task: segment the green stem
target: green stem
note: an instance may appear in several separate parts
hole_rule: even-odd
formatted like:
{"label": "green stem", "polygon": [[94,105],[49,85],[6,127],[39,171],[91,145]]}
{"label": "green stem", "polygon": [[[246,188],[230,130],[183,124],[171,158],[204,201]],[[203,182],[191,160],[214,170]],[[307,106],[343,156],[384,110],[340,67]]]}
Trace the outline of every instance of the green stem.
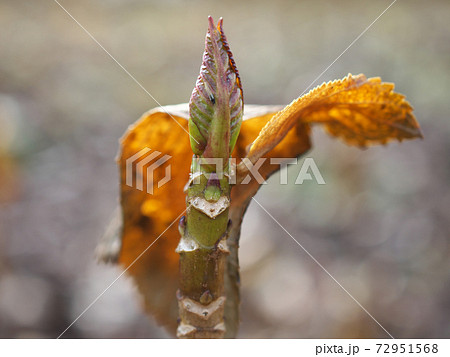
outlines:
{"label": "green stem", "polygon": [[225,303],[224,280],[227,256],[229,253],[226,242],[230,199],[230,187],[227,176],[220,180],[215,173],[203,172],[196,176],[200,182],[196,184],[192,181],[188,189],[186,218],[180,220],[180,227],[181,239],[176,251],[180,254],[180,287],[178,294],[180,321],[176,336],[182,338],[223,338],[225,333],[224,314]]}

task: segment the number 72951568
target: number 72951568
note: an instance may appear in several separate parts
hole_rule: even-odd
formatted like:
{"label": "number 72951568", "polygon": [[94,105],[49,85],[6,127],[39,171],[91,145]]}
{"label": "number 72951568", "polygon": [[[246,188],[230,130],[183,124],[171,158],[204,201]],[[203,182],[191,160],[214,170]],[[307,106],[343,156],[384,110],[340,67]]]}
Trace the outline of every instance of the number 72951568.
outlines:
{"label": "number 72951568", "polygon": [[423,344],[419,343],[413,344],[391,344],[385,343],[383,344],[376,344],[377,348],[377,353],[381,353],[385,354],[392,353],[408,354],[431,353],[438,353],[438,344]]}

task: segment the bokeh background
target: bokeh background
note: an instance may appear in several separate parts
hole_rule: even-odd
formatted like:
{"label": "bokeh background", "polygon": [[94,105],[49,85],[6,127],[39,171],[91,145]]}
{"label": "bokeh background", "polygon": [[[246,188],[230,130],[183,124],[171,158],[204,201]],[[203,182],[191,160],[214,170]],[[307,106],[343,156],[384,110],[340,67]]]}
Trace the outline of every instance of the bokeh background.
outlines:
{"label": "bokeh background", "polygon": [[[94,249],[110,219],[118,198],[118,173],[114,161],[119,138],[131,122],[157,104],[118,67],[54,1],[0,0],[0,338],[53,338],[58,336],[121,271],[116,267],[96,264]],[[314,132],[314,149],[307,155],[314,158],[327,184],[322,187],[310,181],[298,186],[293,184],[300,167],[289,166],[289,185],[280,185],[276,174],[256,197],[312,255],[396,338],[442,338],[450,336],[450,159],[449,95],[450,91],[450,1],[398,0],[316,83],[344,77],[348,72],[377,76],[396,84],[396,91],[406,94],[422,127],[426,139],[360,150],[325,136],[318,127]],[[392,1],[244,1],[60,0],[61,4],[163,105],[187,102],[199,72],[208,15],[223,16],[225,30],[241,75],[247,104],[286,104],[299,95]],[[241,242],[242,286],[242,326],[238,337],[261,338],[318,338],[389,337],[260,207],[252,203],[245,218]],[[170,337],[143,313],[131,280],[122,277],[63,337],[82,338],[155,338]]]}

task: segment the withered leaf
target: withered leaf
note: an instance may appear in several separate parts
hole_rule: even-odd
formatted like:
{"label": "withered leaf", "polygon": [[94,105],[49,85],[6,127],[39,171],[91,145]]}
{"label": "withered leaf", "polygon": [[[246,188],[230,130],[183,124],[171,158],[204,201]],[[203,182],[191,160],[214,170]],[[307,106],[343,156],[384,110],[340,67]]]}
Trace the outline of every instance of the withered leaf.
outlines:
{"label": "withered leaf", "polygon": [[348,144],[363,147],[374,144],[384,144],[394,139],[400,140],[421,137],[419,126],[412,112],[412,108],[403,95],[393,92],[394,85],[390,83],[382,83],[380,78],[367,78],[362,74],[354,76],[350,74],[343,79],[325,83],[297,99],[276,114],[262,130],[252,146],[248,156],[253,162],[276,146],[285,136],[288,131],[300,121],[307,124],[322,124],[330,134],[341,138]]}
{"label": "withered leaf", "polygon": [[[175,296],[178,276],[178,255],[174,252],[179,240],[178,222],[172,223],[185,209],[183,188],[188,179],[190,164],[192,153],[189,142],[189,137],[183,129],[187,130],[187,120],[174,114],[170,115],[159,108],[145,113],[134,125],[130,126],[122,138],[117,160],[120,168],[121,190],[120,202],[123,216],[122,245],[118,261],[125,269],[159,236],[164,233],[152,247],[129,268],[128,273],[132,275],[143,298],[146,310],[153,315],[161,323],[167,325],[171,331],[175,331],[177,322],[177,309]],[[156,183],[165,177],[165,168],[170,164],[172,178],[170,183],[154,190],[152,194],[137,189],[135,183],[131,186],[126,184],[126,160],[147,147],[153,152],[159,151],[164,155],[170,155],[171,159],[164,165],[155,168],[149,178],[147,170],[141,170],[143,183],[151,182]],[[135,176],[137,171],[133,170]]]}

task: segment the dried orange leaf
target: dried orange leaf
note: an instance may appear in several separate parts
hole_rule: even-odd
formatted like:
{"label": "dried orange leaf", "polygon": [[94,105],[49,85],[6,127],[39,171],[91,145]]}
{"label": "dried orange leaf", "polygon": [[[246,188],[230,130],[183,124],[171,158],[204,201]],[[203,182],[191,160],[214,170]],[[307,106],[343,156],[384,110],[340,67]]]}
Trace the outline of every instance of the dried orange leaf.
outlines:
{"label": "dried orange leaf", "polygon": [[[146,310],[154,316],[159,323],[164,325],[174,334],[177,324],[177,308],[175,296],[178,285],[178,255],[174,252],[179,240],[178,217],[185,209],[183,188],[188,179],[192,153],[187,132],[188,124],[186,117],[187,106],[166,107],[166,111],[160,108],[152,110],[142,116],[134,125],[130,126],[122,138],[118,158],[121,180],[121,204],[123,217],[122,244],[118,262],[125,268],[133,264],[128,271],[133,278],[144,300]],[[127,175],[126,162],[129,158],[147,148],[151,149],[150,153],[161,152],[149,165],[164,155],[170,155],[170,159],[163,165],[156,167],[149,173],[146,169],[138,170],[133,165],[133,185],[128,185],[126,179]],[[171,181],[157,189],[157,183],[165,177],[167,164],[171,166]],[[153,193],[147,193],[146,186],[148,182],[154,183]],[[143,184],[143,190],[137,190],[136,183],[138,178]],[[160,235],[161,236],[146,253],[136,260]],[[142,162],[147,156],[143,155],[138,161]]]}
{"label": "dried orange leaf", "polygon": [[350,74],[344,79],[326,83],[312,90],[307,94],[295,100],[289,105],[274,116],[261,132],[253,144],[248,155],[253,162],[274,148],[299,121],[308,124],[323,124],[325,128],[331,135],[340,137],[348,144],[363,147],[374,144],[384,144],[394,139],[398,140],[421,137],[419,126],[412,113],[413,109],[403,95],[393,92],[394,85],[390,83],[382,83],[380,78],[367,78],[362,74],[355,76]]}

